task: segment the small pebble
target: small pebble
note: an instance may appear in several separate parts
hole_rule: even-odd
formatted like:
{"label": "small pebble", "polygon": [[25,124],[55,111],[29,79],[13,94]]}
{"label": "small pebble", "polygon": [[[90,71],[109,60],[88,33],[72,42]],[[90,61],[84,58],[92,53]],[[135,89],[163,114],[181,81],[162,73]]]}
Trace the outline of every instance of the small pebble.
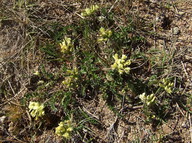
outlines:
{"label": "small pebble", "polygon": [[178,35],[180,32],[179,28],[178,27],[174,27],[172,30],[172,31],[174,35]]}
{"label": "small pebble", "polygon": [[3,124],[6,118],[6,116],[1,116],[0,119],[0,123]]}

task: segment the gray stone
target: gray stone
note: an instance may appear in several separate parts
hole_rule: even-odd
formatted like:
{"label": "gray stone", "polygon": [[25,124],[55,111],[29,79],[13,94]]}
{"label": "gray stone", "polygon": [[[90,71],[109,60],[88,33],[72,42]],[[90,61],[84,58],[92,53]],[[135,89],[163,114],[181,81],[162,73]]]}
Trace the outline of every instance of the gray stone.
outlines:
{"label": "gray stone", "polygon": [[175,36],[176,35],[180,34],[180,29],[178,27],[174,27],[172,30],[172,32]]}

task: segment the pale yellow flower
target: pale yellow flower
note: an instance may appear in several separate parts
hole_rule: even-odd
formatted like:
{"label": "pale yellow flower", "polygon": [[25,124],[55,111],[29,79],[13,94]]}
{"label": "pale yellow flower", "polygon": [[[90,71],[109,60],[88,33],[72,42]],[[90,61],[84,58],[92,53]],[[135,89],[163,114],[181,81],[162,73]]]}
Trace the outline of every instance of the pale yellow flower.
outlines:
{"label": "pale yellow flower", "polygon": [[62,54],[63,53],[67,53],[72,51],[73,50],[73,46],[71,38],[65,37],[61,43],[59,44],[61,49]]}
{"label": "pale yellow flower", "polygon": [[72,86],[73,84],[74,86],[74,83],[78,80],[77,76],[78,74],[78,70],[76,67],[71,70],[67,70],[66,73],[67,74],[65,78],[62,83],[68,88]]}
{"label": "pale yellow flower", "polygon": [[71,133],[73,130],[72,124],[71,120],[67,120],[60,122],[58,127],[56,127],[55,132],[58,136],[62,136],[67,139],[69,139],[71,137]]}
{"label": "pale yellow flower", "polygon": [[110,30],[105,30],[105,28],[101,27],[99,31],[100,33],[99,32],[99,37],[97,41],[100,42],[106,41],[111,37],[112,33],[112,31]]}
{"label": "pale yellow flower", "polygon": [[165,91],[170,94],[172,93],[172,89],[174,85],[174,84],[170,82],[166,79],[162,79],[159,84],[160,87],[164,88]]}
{"label": "pale yellow flower", "polygon": [[84,16],[90,16],[91,15],[99,9],[99,6],[97,5],[93,5],[89,8],[83,9],[85,10],[81,13],[81,17],[82,16],[86,17]]}
{"label": "pale yellow flower", "polygon": [[31,116],[35,118],[36,121],[37,119],[45,114],[44,109],[44,104],[40,104],[39,102],[30,102],[29,105],[29,109]]}
{"label": "pale yellow flower", "polygon": [[37,76],[39,76],[40,75],[39,71],[35,71],[33,74]]}
{"label": "pale yellow flower", "polygon": [[115,60],[114,64],[111,65],[112,70],[116,70],[115,69],[120,73],[118,74],[123,74],[124,73],[129,74],[130,71],[130,67],[127,67],[131,64],[131,60],[127,60],[126,61],[127,57],[126,55],[122,55],[122,56],[119,60],[118,55],[119,54],[114,54],[116,55],[113,55],[114,60]]}
{"label": "pale yellow flower", "polygon": [[143,103],[147,105],[148,106],[149,106],[155,103],[156,96],[155,98],[154,94],[146,95],[146,93],[142,93],[144,94],[140,94],[139,97]]}

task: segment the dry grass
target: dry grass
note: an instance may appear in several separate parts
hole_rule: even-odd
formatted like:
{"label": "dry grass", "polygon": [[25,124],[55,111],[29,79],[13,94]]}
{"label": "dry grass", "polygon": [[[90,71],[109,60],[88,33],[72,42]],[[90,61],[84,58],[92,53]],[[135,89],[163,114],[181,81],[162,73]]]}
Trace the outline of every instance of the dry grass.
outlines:
{"label": "dry grass", "polygon": [[[191,121],[192,103],[192,86],[191,41],[192,39],[190,35],[192,28],[190,16],[192,16],[190,11],[191,5],[183,2],[175,3],[171,1],[160,2],[144,1],[123,1],[125,0],[115,1],[84,1],[80,0],[66,1],[59,0],[55,1],[48,0],[14,1],[1,1],[0,12],[0,87],[0,106],[2,109],[0,112],[0,142],[4,143],[9,142],[48,142],[50,143],[71,142],[75,143],[84,142],[122,143],[127,142],[133,143],[140,142],[179,142],[192,142],[192,125]],[[119,75],[110,71],[110,66],[113,62],[112,55],[116,52],[126,54],[132,61],[130,75]],[[60,121],[73,117],[73,123],[74,129],[70,139],[68,140],[55,135],[55,129]],[[73,38],[77,50],[71,55],[67,55],[63,56],[59,48],[59,44],[64,36],[69,36]],[[45,104],[45,115],[39,120],[35,121],[31,116],[28,107],[30,101],[37,101]],[[78,79],[75,84],[75,88],[67,88],[61,83],[67,75],[65,73],[67,69],[71,69],[76,66],[79,70]],[[98,31],[99,26],[103,26],[114,31],[114,36],[107,43],[97,43]],[[155,94],[157,102],[155,106],[149,108],[142,104],[138,96],[144,91]],[[174,84],[174,90],[172,94],[168,94],[158,87],[158,81],[164,78],[170,79]],[[102,8],[94,16],[86,18],[80,15],[83,9],[97,3]],[[104,21],[99,22],[97,16],[104,16]],[[33,75],[35,71],[40,71],[40,76]],[[179,27],[179,31],[174,31],[175,27]],[[106,75],[109,75],[108,79],[106,79]],[[38,82],[43,80],[43,84]],[[155,118],[151,117],[154,113]]]}

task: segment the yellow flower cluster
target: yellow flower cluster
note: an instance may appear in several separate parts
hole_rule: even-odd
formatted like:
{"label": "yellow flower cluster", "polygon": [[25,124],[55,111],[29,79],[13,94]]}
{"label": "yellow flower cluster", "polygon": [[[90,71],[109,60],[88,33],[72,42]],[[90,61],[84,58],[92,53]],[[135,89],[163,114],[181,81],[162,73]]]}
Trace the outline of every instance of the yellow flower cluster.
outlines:
{"label": "yellow flower cluster", "polygon": [[56,127],[55,132],[58,136],[62,136],[67,139],[69,139],[71,137],[71,133],[73,130],[72,124],[71,120],[66,120],[62,122],[60,122],[58,127]]}
{"label": "yellow flower cluster", "polygon": [[86,8],[81,14],[81,16],[89,16],[99,9],[99,6],[97,5],[93,5],[89,8]]}
{"label": "yellow flower cluster", "polygon": [[113,65],[111,65],[111,67],[113,70],[117,69],[120,75],[121,74],[125,73],[129,74],[130,70],[130,67],[127,67],[131,64],[131,60],[127,60],[126,61],[127,57],[126,55],[122,55],[122,56],[119,60],[118,55],[119,54],[116,54],[112,57],[116,60],[115,61]]}
{"label": "yellow flower cluster", "polygon": [[99,36],[98,41],[99,42],[107,41],[111,36],[112,35],[112,31],[110,30],[105,30],[105,28],[101,27],[99,31],[100,32]]}
{"label": "yellow flower cluster", "polygon": [[139,97],[143,103],[147,105],[148,106],[149,106],[155,103],[156,96],[155,98],[154,94],[146,95],[146,93],[142,93],[144,94],[140,94]]}
{"label": "yellow flower cluster", "polygon": [[63,53],[67,53],[72,51],[73,50],[73,46],[71,38],[65,37],[61,43],[59,44],[61,49],[62,54]]}
{"label": "yellow flower cluster", "polygon": [[77,79],[78,69],[76,67],[72,70],[67,70],[66,74],[69,76],[66,76],[64,81],[62,82],[67,88],[73,85],[74,82],[77,81],[78,77]]}
{"label": "yellow flower cluster", "polygon": [[33,73],[33,74],[37,76],[41,75],[40,74],[38,70]]}
{"label": "yellow flower cluster", "polygon": [[36,121],[37,119],[45,114],[44,109],[44,104],[40,104],[39,102],[30,102],[29,105],[29,111],[32,117],[36,117],[35,118]]}
{"label": "yellow flower cluster", "polygon": [[162,79],[160,83],[159,84],[160,87],[164,88],[165,91],[170,94],[172,93],[173,83],[170,82],[166,79]]}

